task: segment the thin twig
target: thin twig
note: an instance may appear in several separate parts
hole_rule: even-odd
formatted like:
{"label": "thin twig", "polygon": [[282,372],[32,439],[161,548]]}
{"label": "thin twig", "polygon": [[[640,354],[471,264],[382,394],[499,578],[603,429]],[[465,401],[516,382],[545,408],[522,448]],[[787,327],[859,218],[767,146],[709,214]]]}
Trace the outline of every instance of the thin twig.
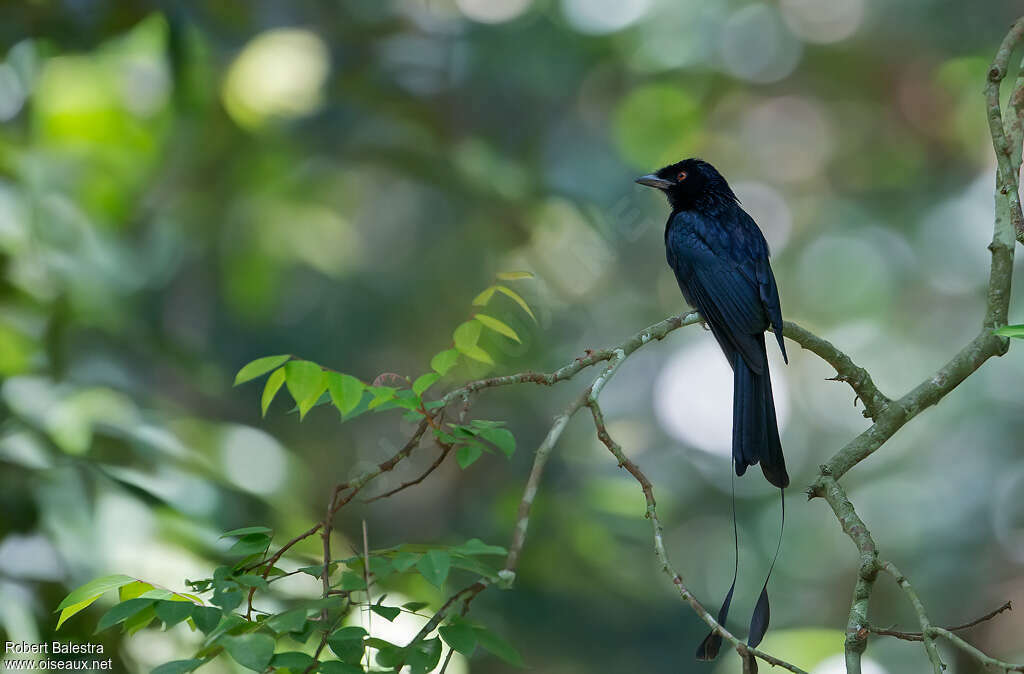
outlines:
{"label": "thin twig", "polygon": [[364,500],[363,503],[368,504],[378,500],[390,497],[406,489],[421,483],[442,464],[454,446],[449,443],[444,443],[439,441],[435,444],[442,450],[429,467],[418,477],[412,480],[406,482],[390,490]]}
{"label": "thin twig", "polygon": [[932,665],[935,674],[942,674],[945,667],[937,650],[930,620],[919,597],[905,576],[890,562],[886,562],[881,566],[883,570],[894,578],[898,586],[903,590],[916,612],[922,629],[922,640],[927,655]]}
{"label": "thin twig", "polygon": [[[1009,600],[998,608],[980,617],[969,622],[960,625],[942,628],[952,632],[962,631],[992,619],[1002,613],[1006,611],[1012,610],[1012,605]],[[883,629],[871,626],[868,626],[869,631],[880,636],[890,636],[902,640],[919,642],[923,640],[923,634],[920,632],[906,632],[889,629]]]}

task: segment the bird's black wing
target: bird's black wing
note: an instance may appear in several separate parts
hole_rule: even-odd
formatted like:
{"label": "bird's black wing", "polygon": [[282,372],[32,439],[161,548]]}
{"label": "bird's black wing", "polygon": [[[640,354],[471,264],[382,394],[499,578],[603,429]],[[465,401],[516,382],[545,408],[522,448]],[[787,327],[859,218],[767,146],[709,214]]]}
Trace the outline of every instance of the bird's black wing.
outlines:
{"label": "bird's black wing", "polygon": [[675,215],[666,234],[670,261],[684,296],[702,315],[728,357],[738,351],[750,369],[759,374],[763,373],[766,361],[760,337],[770,322],[762,298],[761,284],[757,280],[756,263],[743,248],[745,242],[723,231],[721,227],[708,221],[701,215],[683,211]]}
{"label": "bird's black wing", "polygon": [[761,302],[767,314],[785,362],[788,364],[788,358],[783,337],[783,322],[779,294],[775,278],[768,259],[767,254],[756,261],[755,270],[755,278],[758,285]]}

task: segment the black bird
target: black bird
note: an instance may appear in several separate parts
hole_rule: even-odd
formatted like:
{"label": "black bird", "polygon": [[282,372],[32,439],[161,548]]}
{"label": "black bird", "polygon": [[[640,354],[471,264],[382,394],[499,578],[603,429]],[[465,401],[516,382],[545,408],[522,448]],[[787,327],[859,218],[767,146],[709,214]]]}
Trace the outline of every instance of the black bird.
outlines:
{"label": "black bird", "polygon": [[[787,364],[779,293],[770,264],[768,244],[754,220],[743,210],[724,177],[712,165],[699,159],[689,158],[639,178],[635,182],[663,190],[672,209],[665,228],[666,255],[686,302],[696,308],[713,334],[734,372],[732,456],[736,475],[742,476],[748,467],[759,463],[766,479],[781,490],[790,484],[778,430],[768,365],[764,332],[771,326]],[[751,620],[748,645],[757,647],[769,626],[770,610],[767,589],[770,569]],[[724,626],[734,592],[738,570],[738,541],[733,500],[733,520],[736,555],[733,581],[716,620]],[[706,660],[716,658],[723,638],[712,630],[697,649],[697,658]],[[785,511],[783,499],[782,516],[784,526]]]}
{"label": "black bird", "polygon": [[639,178],[635,182],[663,190],[672,208],[665,230],[666,255],[686,302],[698,310],[720,346],[734,372],[733,429],[732,451],[736,474],[741,477],[748,467],[759,463],[768,482],[784,489],[789,483],[778,430],[763,333],[770,327],[774,330],[784,358],[789,363],[782,335],[783,322],[777,285],[769,262],[769,249],[761,230],[741,206],[724,177],[709,163],[691,157]]}

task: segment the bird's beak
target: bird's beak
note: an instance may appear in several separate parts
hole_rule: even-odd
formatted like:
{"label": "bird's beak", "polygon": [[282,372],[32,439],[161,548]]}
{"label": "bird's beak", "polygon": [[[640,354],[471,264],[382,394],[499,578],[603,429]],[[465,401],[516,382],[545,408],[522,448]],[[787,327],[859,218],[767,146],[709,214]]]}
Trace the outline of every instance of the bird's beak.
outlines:
{"label": "bird's beak", "polygon": [[636,179],[635,182],[642,185],[653,187],[658,189],[665,190],[674,185],[674,182],[661,178],[654,174],[647,174]]}

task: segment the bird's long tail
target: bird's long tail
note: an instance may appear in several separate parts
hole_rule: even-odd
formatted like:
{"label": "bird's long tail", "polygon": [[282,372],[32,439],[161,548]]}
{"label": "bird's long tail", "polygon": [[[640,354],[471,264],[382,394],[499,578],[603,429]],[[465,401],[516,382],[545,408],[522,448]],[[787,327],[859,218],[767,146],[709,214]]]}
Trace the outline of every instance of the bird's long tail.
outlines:
{"label": "bird's long tail", "polygon": [[737,476],[742,475],[747,467],[760,463],[764,475],[769,482],[780,488],[788,486],[789,480],[781,445],[763,335],[760,339],[761,352],[765,355],[763,373],[759,374],[753,371],[738,352],[734,356],[733,368],[734,372],[733,456]]}

